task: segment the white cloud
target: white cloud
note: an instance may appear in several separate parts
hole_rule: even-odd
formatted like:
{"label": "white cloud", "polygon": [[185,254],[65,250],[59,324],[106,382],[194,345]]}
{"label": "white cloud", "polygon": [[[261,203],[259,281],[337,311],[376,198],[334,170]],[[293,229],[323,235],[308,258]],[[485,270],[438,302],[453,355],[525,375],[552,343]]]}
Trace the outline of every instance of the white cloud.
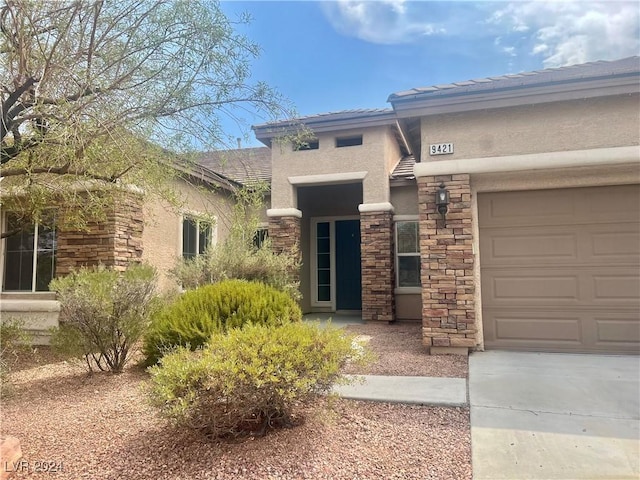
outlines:
{"label": "white cloud", "polygon": [[518,49],[528,48],[526,53],[541,57],[544,67],[554,67],[591,61],[616,59],[640,54],[640,33],[638,7],[637,1],[586,1],[568,0],[549,2],[516,2],[501,6],[487,21],[490,26],[499,28],[500,33],[509,30],[517,32],[527,32],[526,42],[518,42]]}
{"label": "white cloud", "polygon": [[410,43],[421,37],[439,34],[443,34],[447,31],[442,23],[428,21],[425,14],[424,4],[420,5],[415,2],[407,2],[403,0],[384,0],[378,1],[356,0],[338,0],[322,4],[325,15],[334,28],[342,34],[355,37],[371,43],[384,44],[395,44]]}
{"label": "white cloud", "polygon": [[637,0],[576,0],[489,2],[453,2],[389,0],[339,0],[322,2],[324,14],[333,27],[340,33],[372,43],[389,45],[418,43],[446,37],[446,42],[439,42],[438,48],[471,52],[475,55],[517,57],[525,61],[527,57],[535,59],[547,68],[598,60],[609,60],[640,54],[640,19]]}

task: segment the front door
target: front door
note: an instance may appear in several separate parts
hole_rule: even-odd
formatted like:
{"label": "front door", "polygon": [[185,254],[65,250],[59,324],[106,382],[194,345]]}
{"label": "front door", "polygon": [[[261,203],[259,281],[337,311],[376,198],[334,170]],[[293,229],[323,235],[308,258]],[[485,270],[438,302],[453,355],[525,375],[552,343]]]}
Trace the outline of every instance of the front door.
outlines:
{"label": "front door", "polygon": [[336,276],[336,310],[361,310],[361,263],[360,240],[360,220],[340,220],[335,222],[335,254]]}
{"label": "front door", "polygon": [[312,231],[314,235],[311,254],[312,258],[312,307],[335,310],[361,310],[361,262],[360,239],[360,219],[318,219],[312,221]]}

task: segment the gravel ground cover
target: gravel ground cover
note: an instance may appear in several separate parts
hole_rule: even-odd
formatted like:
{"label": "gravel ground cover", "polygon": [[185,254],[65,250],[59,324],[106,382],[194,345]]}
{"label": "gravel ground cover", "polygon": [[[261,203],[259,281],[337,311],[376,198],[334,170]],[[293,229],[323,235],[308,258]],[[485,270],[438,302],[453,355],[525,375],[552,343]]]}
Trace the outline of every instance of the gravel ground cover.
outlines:
{"label": "gravel ground cover", "polygon": [[355,334],[366,340],[370,348],[378,356],[377,361],[365,367],[357,368],[352,366],[347,368],[346,373],[368,374],[375,375],[398,375],[466,378],[468,374],[468,357],[458,355],[446,355],[430,356],[422,344],[421,323],[408,323],[350,325],[344,328],[349,332]]}
{"label": "gravel ground cover", "polygon": [[[16,474],[14,478],[81,479],[349,479],[471,479],[469,412],[467,408],[443,408],[360,402],[338,399],[323,399],[299,414],[305,418],[301,425],[237,443],[211,442],[195,434],[177,431],[156,415],[155,410],[146,404],[141,388],[148,375],[136,367],[128,368],[122,375],[102,374],[87,375],[80,364],[61,362],[17,371],[12,374],[14,386],[11,396],[2,400],[1,434],[17,436],[21,441],[24,460],[29,468]],[[38,461],[62,462],[63,471],[55,473],[36,473],[34,469]]]}

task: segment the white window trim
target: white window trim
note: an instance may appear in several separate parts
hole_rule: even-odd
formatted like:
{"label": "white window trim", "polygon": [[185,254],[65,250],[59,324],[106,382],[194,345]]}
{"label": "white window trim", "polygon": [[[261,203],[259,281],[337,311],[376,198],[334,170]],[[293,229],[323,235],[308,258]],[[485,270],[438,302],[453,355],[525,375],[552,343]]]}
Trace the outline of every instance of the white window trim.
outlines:
{"label": "white window trim", "polygon": [[[394,246],[395,268],[395,285],[394,294],[417,294],[422,292],[422,286],[399,286],[399,275],[400,271],[398,258],[402,256],[403,257],[417,256],[421,263],[420,243],[419,220],[419,215],[396,215],[393,217],[394,223]],[[418,231],[417,238],[418,252],[408,253],[398,253],[398,236],[397,225],[401,222],[414,222],[418,223]]]}
{"label": "white window trim", "polygon": [[[311,270],[310,274],[311,278],[311,307],[328,307],[334,311],[336,307],[335,288],[336,279],[335,274],[335,217],[312,217],[310,223],[310,234]],[[329,222],[330,254],[330,301],[318,301],[317,282],[317,224]]]}
{"label": "white window trim", "polygon": [[218,227],[218,220],[217,216],[213,216],[194,211],[185,211],[179,216],[178,229],[178,249],[177,254],[179,258],[183,258],[183,236],[184,220],[187,218],[195,219],[198,223],[198,233],[196,236],[196,255],[199,255],[198,250],[199,252],[199,222],[201,221],[211,223],[212,230],[211,233],[211,241],[209,247],[217,245]]}

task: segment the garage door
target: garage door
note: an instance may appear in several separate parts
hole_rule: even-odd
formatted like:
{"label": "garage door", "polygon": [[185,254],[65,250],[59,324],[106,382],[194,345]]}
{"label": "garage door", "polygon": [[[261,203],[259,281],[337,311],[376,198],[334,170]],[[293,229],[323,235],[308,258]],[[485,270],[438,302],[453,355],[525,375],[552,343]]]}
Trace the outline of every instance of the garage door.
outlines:
{"label": "garage door", "polygon": [[640,185],[623,186],[492,193],[479,194],[480,254],[483,322],[485,346],[491,348],[568,352],[640,353]]}

